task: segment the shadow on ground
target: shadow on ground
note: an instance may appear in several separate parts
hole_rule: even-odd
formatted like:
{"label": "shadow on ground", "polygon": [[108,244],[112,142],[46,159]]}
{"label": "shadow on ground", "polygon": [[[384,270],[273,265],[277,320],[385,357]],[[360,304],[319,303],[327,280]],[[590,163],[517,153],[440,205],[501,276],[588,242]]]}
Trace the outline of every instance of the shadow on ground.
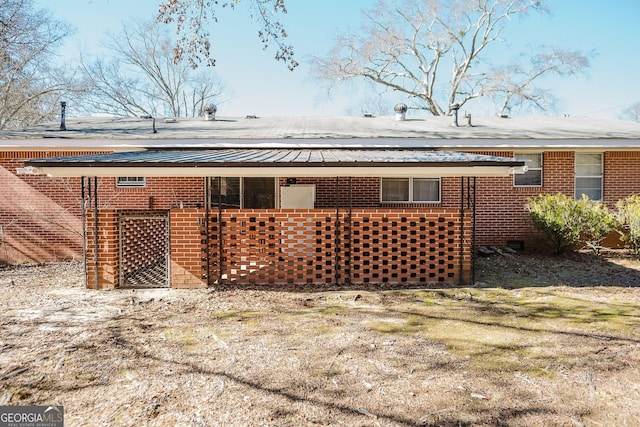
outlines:
{"label": "shadow on ground", "polygon": [[586,252],[573,252],[561,255],[551,255],[523,253],[512,255],[495,255],[485,258],[479,256],[476,260],[476,287],[502,287],[507,288],[553,286],[588,287],[603,286],[635,287],[640,286],[640,260],[626,251],[617,250],[606,252],[600,255]]}

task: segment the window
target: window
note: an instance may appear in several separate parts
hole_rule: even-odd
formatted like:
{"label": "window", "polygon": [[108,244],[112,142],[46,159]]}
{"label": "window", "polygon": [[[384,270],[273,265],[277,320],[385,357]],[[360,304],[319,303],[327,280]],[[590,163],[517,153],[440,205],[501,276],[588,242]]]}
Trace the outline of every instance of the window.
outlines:
{"label": "window", "polygon": [[267,178],[257,177],[246,178],[234,177],[210,178],[210,206],[217,206],[219,202],[224,207],[230,207],[250,209],[270,209],[275,208],[276,202],[276,179],[271,177]]}
{"label": "window", "polygon": [[382,178],[381,187],[381,201],[384,202],[440,202],[440,178]]}
{"label": "window", "polygon": [[116,177],[116,188],[142,188],[146,187],[146,177]]}
{"label": "window", "polygon": [[542,179],[543,175],[542,170],[542,165],[543,157],[542,153],[516,153],[515,158],[519,160],[527,160],[526,165],[528,168],[527,172],[523,174],[514,174],[514,185],[524,187],[538,187],[542,186]]}
{"label": "window", "polygon": [[575,158],[575,199],[581,198],[583,194],[587,196],[592,200],[602,200],[603,192],[603,177],[602,154],[590,154],[576,153]]}
{"label": "window", "polygon": [[222,207],[233,207],[240,208],[240,177],[223,177],[219,178],[215,178],[211,178],[210,185],[210,200],[212,206],[217,206],[219,202]]}

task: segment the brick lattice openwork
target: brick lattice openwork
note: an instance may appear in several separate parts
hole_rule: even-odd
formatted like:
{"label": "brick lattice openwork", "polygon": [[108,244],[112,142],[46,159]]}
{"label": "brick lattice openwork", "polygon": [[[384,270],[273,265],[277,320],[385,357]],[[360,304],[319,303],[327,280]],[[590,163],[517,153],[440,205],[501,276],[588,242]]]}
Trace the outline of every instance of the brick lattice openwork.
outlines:
{"label": "brick lattice openwork", "polygon": [[359,215],[352,218],[351,243],[351,255],[348,251],[344,256],[351,259],[351,281],[366,283],[400,283],[421,284],[449,282],[458,278],[460,262],[460,225],[459,218],[455,219],[439,216],[399,213],[391,213],[380,216]]}
{"label": "brick lattice openwork", "polygon": [[350,211],[337,212],[333,210],[226,210],[211,213],[201,232],[205,249],[203,270],[210,285],[221,282],[237,284],[355,284],[378,283],[416,285],[464,283],[468,281],[471,263],[471,220],[470,215],[453,210],[386,210],[358,209]]}

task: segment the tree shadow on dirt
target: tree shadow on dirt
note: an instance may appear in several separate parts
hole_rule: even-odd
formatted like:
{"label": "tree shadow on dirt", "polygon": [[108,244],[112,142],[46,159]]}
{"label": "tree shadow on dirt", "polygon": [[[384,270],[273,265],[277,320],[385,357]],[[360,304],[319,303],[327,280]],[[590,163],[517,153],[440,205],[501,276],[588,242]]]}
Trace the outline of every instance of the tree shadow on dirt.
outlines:
{"label": "tree shadow on dirt", "polygon": [[515,255],[495,255],[488,257],[477,257],[475,261],[475,287],[500,287],[510,289],[524,287],[562,286],[577,287],[605,287],[609,286],[626,287],[640,287],[640,260],[625,251],[610,251],[601,255],[585,252],[572,252],[561,255],[551,255],[527,253],[519,253]]}

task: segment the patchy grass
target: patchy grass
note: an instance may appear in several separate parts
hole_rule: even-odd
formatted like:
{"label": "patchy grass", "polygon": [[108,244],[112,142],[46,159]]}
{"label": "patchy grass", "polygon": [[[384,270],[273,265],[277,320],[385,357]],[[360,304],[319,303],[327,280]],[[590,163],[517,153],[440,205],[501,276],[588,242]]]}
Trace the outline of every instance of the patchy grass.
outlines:
{"label": "patchy grass", "polygon": [[[228,425],[471,426],[640,425],[640,288],[615,286],[508,286],[486,282],[482,288],[308,292],[241,290],[157,290],[90,291],[80,288],[80,266],[54,265],[0,271],[0,301],[5,310],[0,320],[0,405],[64,404],[67,425]],[[485,271],[517,269],[537,271],[525,258],[484,260]],[[633,276],[633,267],[624,266],[624,273]]]}

